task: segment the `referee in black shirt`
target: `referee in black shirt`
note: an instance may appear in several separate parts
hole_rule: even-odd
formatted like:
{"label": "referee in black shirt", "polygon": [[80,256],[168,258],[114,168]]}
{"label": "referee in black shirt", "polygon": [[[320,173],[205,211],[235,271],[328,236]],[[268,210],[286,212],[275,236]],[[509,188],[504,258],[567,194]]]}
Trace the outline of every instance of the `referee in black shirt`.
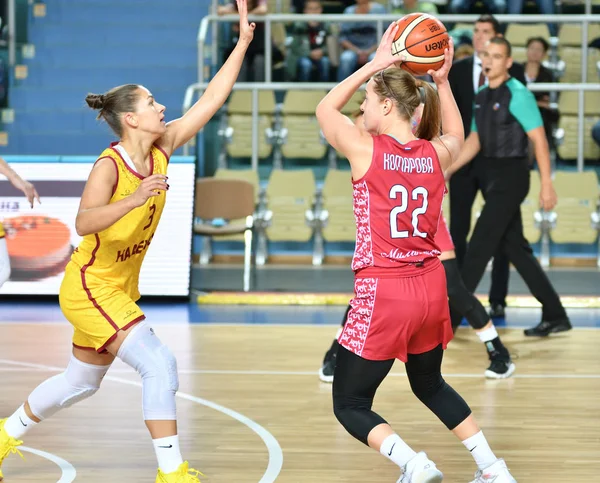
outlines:
{"label": "referee in black shirt", "polygon": [[550,210],[556,205],[556,194],[552,184],[549,151],[541,116],[533,94],[521,83],[510,77],[508,70],[512,64],[510,43],[505,38],[495,37],[488,42],[482,56],[483,69],[488,79],[488,86],[482,87],[476,95],[471,130],[458,159],[447,172],[448,177],[469,162],[479,153],[473,168],[483,183],[482,192],[486,202],[472,234],[462,268],[462,276],[467,289],[474,292],[481,279],[489,261],[501,246],[535,297],[542,305],[542,320],[536,327],[526,330],[525,335],[542,336],[571,329],[571,324],[556,292],[539,264],[523,234],[520,206],[529,192],[528,138],[533,141],[541,180],[540,205],[545,210]]}

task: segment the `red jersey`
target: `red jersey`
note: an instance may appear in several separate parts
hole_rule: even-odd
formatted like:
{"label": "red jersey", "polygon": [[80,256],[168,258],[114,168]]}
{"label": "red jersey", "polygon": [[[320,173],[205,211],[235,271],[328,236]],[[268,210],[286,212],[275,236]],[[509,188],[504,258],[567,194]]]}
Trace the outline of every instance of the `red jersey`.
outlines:
{"label": "red jersey", "polygon": [[383,268],[403,268],[409,263],[414,264],[440,255],[440,251],[434,240],[442,211],[442,203],[445,190],[444,175],[435,148],[428,140],[415,140],[404,145],[388,135],[373,136],[373,156],[370,168],[360,180],[353,180],[353,207],[357,227],[356,246],[351,268],[356,271],[370,267]]}

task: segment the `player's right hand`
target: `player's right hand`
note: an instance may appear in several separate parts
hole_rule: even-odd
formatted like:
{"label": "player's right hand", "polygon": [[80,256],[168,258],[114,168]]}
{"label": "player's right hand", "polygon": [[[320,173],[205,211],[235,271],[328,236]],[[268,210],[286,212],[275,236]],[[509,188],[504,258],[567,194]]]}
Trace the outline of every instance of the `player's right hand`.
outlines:
{"label": "player's right hand", "polygon": [[448,81],[448,74],[452,65],[454,56],[454,50],[453,41],[450,36],[448,46],[444,51],[444,64],[437,71],[432,69],[427,72],[438,86]]}
{"label": "player's right hand", "polygon": [[160,195],[162,191],[165,191],[169,189],[169,185],[167,183],[168,177],[163,174],[155,174],[144,178],[137,190],[130,196],[136,207],[144,205],[149,198]]}

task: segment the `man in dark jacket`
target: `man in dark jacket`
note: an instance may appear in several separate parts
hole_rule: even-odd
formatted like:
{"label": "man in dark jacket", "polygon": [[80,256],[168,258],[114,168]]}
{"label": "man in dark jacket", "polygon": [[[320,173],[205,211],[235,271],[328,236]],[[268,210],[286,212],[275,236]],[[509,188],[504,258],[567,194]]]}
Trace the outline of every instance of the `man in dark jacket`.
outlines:
{"label": "man in dark jacket", "polygon": [[[470,132],[475,94],[480,87],[486,84],[485,76],[482,70],[481,63],[478,53],[482,52],[487,42],[493,37],[502,35],[499,22],[491,15],[487,14],[481,16],[475,24],[473,39],[474,55],[461,60],[454,63],[449,74],[449,81],[462,118],[466,138]],[[471,212],[474,200],[482,184],[475,174],[471,163],[455,173],[450,182],[450,229],[456,252],[458,263],[462,264],[467,248],[467,238],[471,225]],[[492,275],[492,284],[489,296],[491,317],[503,317],[508,288],[509,270],[509,263],[505,254],[501,251],[494,256]],[[514,63],[509,71],[510,75],[522,83],[526,84],[524,69],[521,64]],[[460,316],[452,314],[453,319]]]}

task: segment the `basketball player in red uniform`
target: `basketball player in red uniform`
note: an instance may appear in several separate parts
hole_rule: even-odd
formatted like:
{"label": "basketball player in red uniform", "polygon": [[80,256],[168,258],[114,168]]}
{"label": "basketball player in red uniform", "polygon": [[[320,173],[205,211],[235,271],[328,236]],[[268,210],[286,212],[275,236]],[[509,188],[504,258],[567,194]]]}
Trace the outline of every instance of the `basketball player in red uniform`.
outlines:
{"label": "basketball player in red uniform", "polygon": [[[441,70],[429,72],[437,85],[438,95],[427,83],[419,81],[401,69],[386,69],[400,60],[391,54],[392,41],[398,28],[394,22],[386,31],[374,59],[330,91],[317,108],[316,115],[327,141],[349,159],[353,181],[354,210],[357,227],[356,248],[352,265],[355,275],[355,292],[347,322],[341,335],[333,386],[334,414],[352,436],[381,453],[402,468],[401,483],[429,483],[442,481],[442,474],[424,452],[415,453],[386,422],[383,418],[371,410],[376,390],[391,369],[395,359],[403,360],[413,392],[467,447],[479,467],[474,482],[514,483],[503,460],[497,459],[475,421],[467,404],[440,376],[443,352],[452,336],[448,307],[445,273],[439,258],[440,252],[434,240],[442,210],[442,202],[445,189],[444,172],[458,155],[464,140],[462,121],[447,80],[453,54],[452,44],[445,52],[445,62]],[[366,98],[362,106],[366,133],[357,128],[341,111],[357,89],[367,80]],[[422,89],[424,93],[424,114],[415,138],[411,129],[411,119],[420,102]],[[438,137],[442,125],[443,135]]]}
{"label": "basketball player in red uniform", "polygon": [[[442,215],[437,233],[434,240],[441,252],[440,259],[445,270],[447,281],[448,300],[451,308],[455,309],[456,317],[451,316],[453,331],[456,331],[464,316],[486,348],[490,362],[490,364],[484,373],[485,377],[492,379],[502,379],[510,377],[516,369],[508,350],[503,344],[492,321],[481,303],[464,285],[456,259],[453,242],[445,220]],[[337,336],[326,353],[319,371],[319,377],[321,381],[329,383],[333,382],[336,358],[339,345]],[[421,118],[423,105],[421,103],[411,121],[413,134],[416,133]],[[352,115],[355,119],[354,123],[359,129],[364,130],[364,119],[360,110]],[[349,305],[343,317],[341,325],[337,335],[339,337],[346,322],[351,306]]]}

